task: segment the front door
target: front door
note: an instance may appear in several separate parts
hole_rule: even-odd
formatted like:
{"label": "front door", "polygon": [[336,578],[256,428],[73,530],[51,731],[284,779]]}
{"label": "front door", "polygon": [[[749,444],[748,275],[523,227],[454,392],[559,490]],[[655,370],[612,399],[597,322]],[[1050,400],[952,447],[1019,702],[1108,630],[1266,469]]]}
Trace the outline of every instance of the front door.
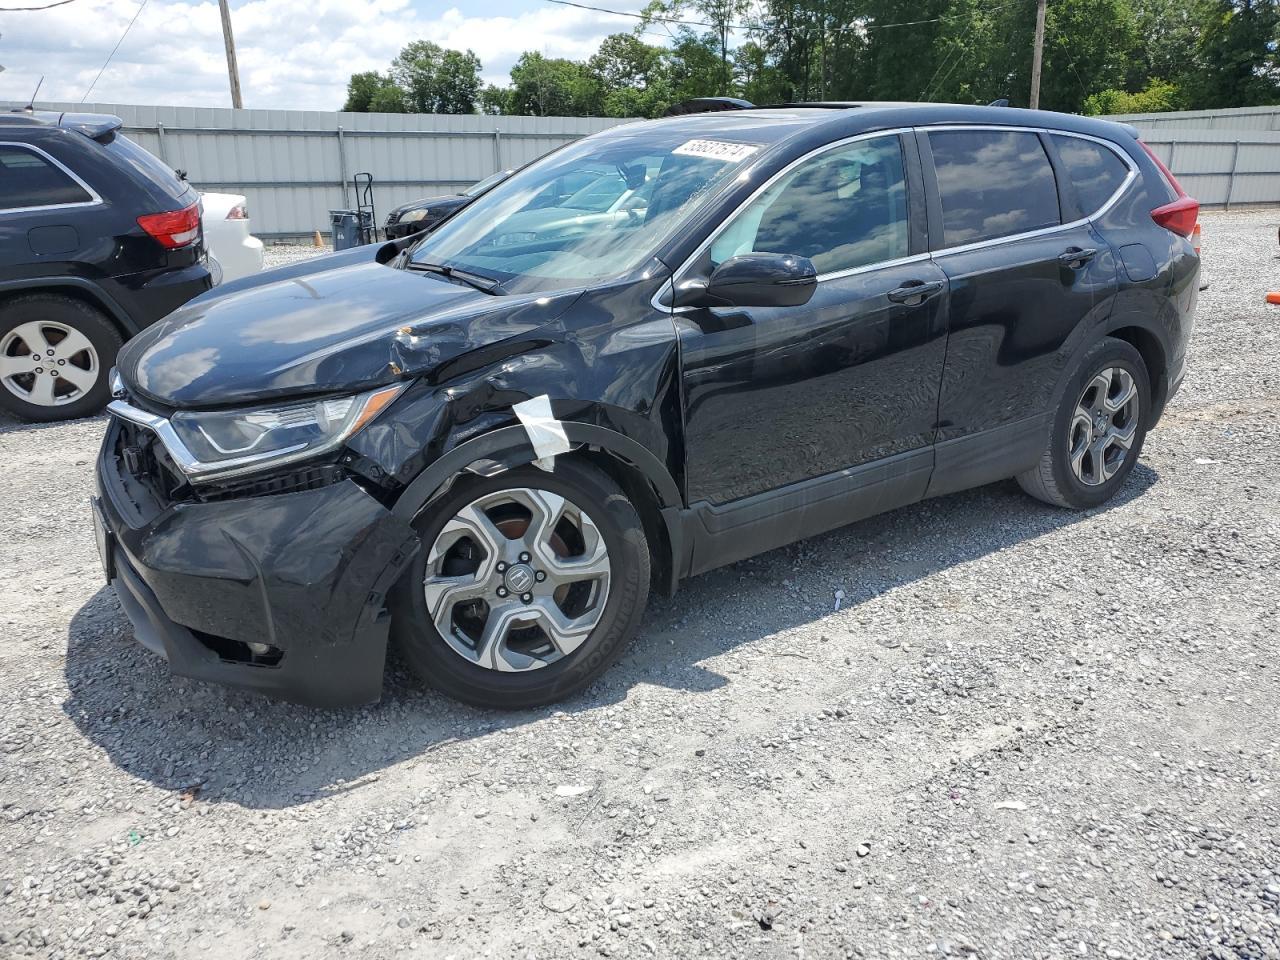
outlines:
{"label": "front door", "polygon": [[[923,252],[923,204],[912,204],[909,156],[898,134],[878,134],[833,146],[794,165],[734,214],[681,279],[706,276],[724,259],[751,251],[794,254],[811,258],[820,277],[815,294],[806,306],[783,308],[684,308],[676,316],[681,339],[686,430],[688,502],[707,506],[745,504],[782,494],[789,505],[814,503],[796,485],[837,474],[836,492],[857,481],[856,469],[880,461],[904,464],[882,494],[914,500],[922,496],[927,481],[945,347],[946,276]],[[813,532],[813,522],[785,525],[786,541]],[[877,496],[866,512],[892,504]],[[836,513],[836,519],[847,523],[858,516]]]}

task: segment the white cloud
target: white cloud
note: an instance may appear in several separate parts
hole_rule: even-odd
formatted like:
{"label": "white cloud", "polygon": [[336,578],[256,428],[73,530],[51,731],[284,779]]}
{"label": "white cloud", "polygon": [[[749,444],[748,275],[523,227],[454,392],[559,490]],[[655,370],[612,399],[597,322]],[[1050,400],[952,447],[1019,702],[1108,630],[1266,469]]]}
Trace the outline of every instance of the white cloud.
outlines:
{"label": "white cloud", "polygon": [[[506,83],[511,65],[527,49],[575,59],[587,58],[606,34],[631,30],[636,21],[532,0],[508,15],[478,11],[479,5],[454,6],[405,0],[253,0],[231,4],[245,107],[334,110],[342,105],[347,77],[358,70],[385,69],[394,55],[410,40],[427,39],[447,47],[473,50],[481,60],[486,82]],[[230,106],[218,3],[150,0],[90,96],[90,102]],[[0,14],[0,100],[27,100],[41,74],[46,75],[39,99],[79,101],[138,7],[124,0],[82,0],[44,12]],[[596,4],[628,9],[625,0],[591,0]]]}

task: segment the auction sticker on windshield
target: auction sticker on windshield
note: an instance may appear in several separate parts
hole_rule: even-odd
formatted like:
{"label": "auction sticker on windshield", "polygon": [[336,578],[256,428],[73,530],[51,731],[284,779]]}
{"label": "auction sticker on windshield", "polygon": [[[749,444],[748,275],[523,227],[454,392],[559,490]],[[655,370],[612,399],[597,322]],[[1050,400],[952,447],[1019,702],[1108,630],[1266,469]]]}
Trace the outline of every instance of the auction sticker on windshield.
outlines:
{"label": "auction sticker on windshield", "polygon": [[701,139],[688,140],[671,151],[673,155],[693,156],[719,160],[731,163],[740,162],[753,154],[760,148],[756,145]]}

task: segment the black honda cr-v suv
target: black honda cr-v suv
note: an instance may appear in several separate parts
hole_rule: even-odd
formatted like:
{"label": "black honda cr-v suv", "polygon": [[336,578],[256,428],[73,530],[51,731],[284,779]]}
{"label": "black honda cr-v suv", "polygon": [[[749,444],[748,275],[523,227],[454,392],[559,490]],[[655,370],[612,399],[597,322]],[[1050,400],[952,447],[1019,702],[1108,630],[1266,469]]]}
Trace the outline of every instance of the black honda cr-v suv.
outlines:
{"label": "black honda cr-v suv", "polygon": [[204,259],[198,193],[161,162],[120,132],[121,120],[115,116],[25,111],[0,115],[0,407],[28,420],[49,421],[95,414],[109,400],[108,375],[123,341],[211,286]]}
{"label": "black honda cr-v suv", "polygon": [[[428,683],[469,702],[510,707],[549,702],[582,688],[616,658],[638,625],[651,589],[670,592],[681,578],[925,497],[1015,476],[1030,494],[1066,508],[1097,507],[1124,483],[1183,373],[1200,265],[1191,241],[1198,208],[1126,126],[1062,115],[997,108],[862,105],[843,109],[794,107],[700,114],[620,126],[577,142],[518,172],[421,240],[345,252],[222,286],[135,337],[120,355],[113,414],[98,464],[97,522],[107,573],[142,642],[167,657],[173,671],[321,704],[378,698],[389,635]],[[582,173],[619,178],[644,199],[597,215],[561,210],[537,200],[547,182]]]}

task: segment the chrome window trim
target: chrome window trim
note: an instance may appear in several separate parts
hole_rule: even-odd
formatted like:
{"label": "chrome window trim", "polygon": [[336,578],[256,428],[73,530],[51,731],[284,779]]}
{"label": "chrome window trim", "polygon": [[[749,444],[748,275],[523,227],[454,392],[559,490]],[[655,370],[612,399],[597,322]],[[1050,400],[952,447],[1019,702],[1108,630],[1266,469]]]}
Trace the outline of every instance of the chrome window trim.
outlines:
{"label": "chrome window trim", "polygon": [[[1003,132],[1022,132],[1073,137],[1098,143],[1112,151],[1126,166],[1129,174],[1107,201],[1094,212],[1073,221],[1021,233],[957,246],[933,248],[924,253],[818,275],[817,282],[842,278],[869,271],[937,258],[1050,234],[1082,226],[1105,215],[1120,199],[1139,177],[1138,166],[1120,147],[1100,137],[1044,126],[953,123],[949,124],[905,127],[867,132],[822,145],[794,160],[762,184],[723,220],[716,228],[670,276],[671,297],[691,266],[742,211],[774,183],[798,165],[818,155],[860,140],[919,132],[926,134],[937,131],[989,130]],[[677,315],[697,308],[675,307],[660,302],[669,285],[664,283],[651,299],[651,306]]]}
{"label": "chrome window trim", "polygon": [[35,145],[21,142],[0,140],[0,147],[13,147],[29,151],[37,155],[62,172],[90,195],[90,200],[70,203],[38,205],[14,208],[0,208],[0,216],[4,215],[56,210],[84,208],[103,204],[102,198],[92,187],[67,166],[44,150]]}
{"label": "chrome window trim", "polygon": [[[1030,231],[953,246],[944,246],[931,251],[935,258],[976,250],[1025,239],[1049,235],[1056,232],[1075,228],[1089,223],[1102,216],[1113,207],[1138,177],[1138,169],[1134,161],[1117,146],[1101,138],[1049,127],[1032,127],[986,124],[947,124],[935,126],[922,126],[914,129],[926,134],[933,132],[985,130],[1004,132],[1021,132],[1072,137],[1094,142],[1105,146],[1121,159],[1128,169],[1126,178],[1106,202],[1094,212],[1072,221]],[[939,191],[939,205],[942,196]]]}
{"label": "chrome window trim", "polygon": [[[762,183],[729,214],[723,218],[717,226],[671,275],[671,288],[673,293],[688,270],[743,211],[776,182],[801,164],[813,158],[856,142],[881,137],[896,136],[900,137],[912,131],[910,126],[866,132],[821,145],[793,160]],[[817,283],[841,278],[870,270],[929,259],[928,252],[887,261],[883,261],[817,275]],[[695,309],[691,307],[675,307],[659,302],[667,287],[665,283],[651,299],[652,306],[665,312],[679,313]],[[904,176],[906,171],[906,166],[904,161]]]}

